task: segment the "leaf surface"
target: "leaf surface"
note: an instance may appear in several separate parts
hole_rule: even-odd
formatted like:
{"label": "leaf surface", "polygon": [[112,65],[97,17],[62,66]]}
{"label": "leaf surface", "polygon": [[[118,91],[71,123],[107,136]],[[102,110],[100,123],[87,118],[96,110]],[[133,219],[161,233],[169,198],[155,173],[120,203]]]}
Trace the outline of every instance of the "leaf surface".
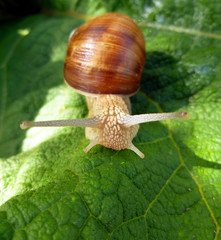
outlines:
{"label": "leaf surface", "polygon": [[[0,75],[1,81],[0,94],[0,239],[154,239],[220,239],[221,211],[221,90],[221,16],[219,12],[221,5],[218,1],[151,1],[147,4],[143,1],[113,1],[109,3],[97,0],[95,5],[90,1],[45,1],[41,4],[46,14],[34,15],[6,23],[0,28]],[[143,72],[140,91],[131,98],[133,114],[151,112],[190,111],[190,120],[173,120],[142,124],[134,143],[146,156],[143,160],[129,150],[116,151],[97,145],[86,154],[82,151],[89,143],[84,134],[84,128],[76,127],[52,128],[34,128],[23,131],[18,127],[22,120],[41,120],[82,118],[87,117],[87,108],[85,98],[67,87],[63,81],[63,66],[69,33],[91,17],[109,11],[115,11],[128,14],[136,20],[142,29],[146,43],[146,64]]]}

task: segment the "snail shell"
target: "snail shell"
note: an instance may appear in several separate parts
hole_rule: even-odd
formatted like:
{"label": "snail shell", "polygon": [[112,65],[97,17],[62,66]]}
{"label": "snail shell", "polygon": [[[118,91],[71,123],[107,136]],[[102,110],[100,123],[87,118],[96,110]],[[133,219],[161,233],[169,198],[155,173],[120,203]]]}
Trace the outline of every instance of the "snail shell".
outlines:
{"label": "snail shell", "polygon": [[84,93],[130,95],[134,93],[138,90],[142,71],[145,61],[145,43],[143,35],[137,24],[130,18],[124,15],[116,13],[109,13],[100,16],[94,19],[90,22],[80,27],[71,35],[67,50],[67,54],[64,67],[64,78],[67,84],[74,89]]}

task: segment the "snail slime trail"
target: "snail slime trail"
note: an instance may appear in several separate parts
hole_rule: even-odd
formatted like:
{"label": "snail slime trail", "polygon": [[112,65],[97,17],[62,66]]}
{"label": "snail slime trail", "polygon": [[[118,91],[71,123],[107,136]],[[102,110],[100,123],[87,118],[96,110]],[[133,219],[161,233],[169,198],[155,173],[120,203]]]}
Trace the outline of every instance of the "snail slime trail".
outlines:
{"label": "snail slime trail", "polygon": [[89,145],[84,149],[85,153],[97,144],[100,144],[106,147],[117,150],[130,149],[142,158],[144,158],[144,154],[137,148],[133,145],[132,140],[136,136],[141,123],[161,120],[178,118],[187,119],[189,116],[188,112],[159,113],[151,114],[130,115],[130,111],[131,107],[129,97],[137,92],[139,86],[141,76],[145,61],[145,43],[143,35],[137,24],[130,17],[116,13],[109,13],[97,17],[88,23],[81,26],[70,34],[66,58],[64,65],[64,81],[72,88],[76,91],[86,96],[89,113],[88,118],[84,119],[56,120],[35,122],[27,121],[21,123],[21,128],[25,129],[29,127],[47,127],[70,126],[86,126],[85,135],[90,141]]}

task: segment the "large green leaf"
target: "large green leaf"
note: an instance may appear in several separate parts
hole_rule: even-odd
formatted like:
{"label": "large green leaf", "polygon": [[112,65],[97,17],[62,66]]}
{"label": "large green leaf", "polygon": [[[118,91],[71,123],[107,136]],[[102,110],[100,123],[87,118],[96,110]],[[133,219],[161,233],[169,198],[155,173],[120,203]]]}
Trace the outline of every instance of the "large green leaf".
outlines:
{"label": "large green leaf", "polygon": [[[221,239],[219,232],[221,223],[221,121],[221,2],[213,0],[187,1],[152,1],[147,5],[142,1],[76,1],[46,1],[42,2],[42,10],[53,15],[39,14],[6,23],[0,28],[0,95],[1,103],[0,108],[0,239],[163,239]],[[191,116],[189,120],[174,120],[142,124],[134,143],[145,154],[145,158],[141,159],[129,150],[116,151],[100,146],[95,146],[86,155],[82,150],[88,143],[84,135],[84,129],[78,127],[54,128],[50,129],[40,128],[23,131],[18,127],[22,120],[39,120],[87,117],[87,107],[84,97],[70,89],[64,84],[62,75],[68,37],[71,30],[81,25],[91,15],[96,15],[107,11],[116,11],[126,13],[134,18],[140,25],[146,39],[146,63],[142,78],[141,89],[132,99],[133,113],[159,112],[188,110]]]}

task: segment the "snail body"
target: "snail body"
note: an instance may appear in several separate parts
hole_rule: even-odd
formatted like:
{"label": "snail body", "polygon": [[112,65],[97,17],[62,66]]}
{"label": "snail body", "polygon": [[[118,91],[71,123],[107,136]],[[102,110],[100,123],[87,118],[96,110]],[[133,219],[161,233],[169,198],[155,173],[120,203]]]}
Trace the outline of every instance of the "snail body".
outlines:
{"label": "snail body", "polygon": [[[130,127],[124,126],[124,121],[126,117],[130,116],[130,111],[129,113],[130,105],[129,98],[125,98],[115,95],[103,95],[98,97],[92,98],[94,97],[87,97],[87,101],[89,110],[89,117],[95,117],[98,123],[99,127],[96,128],[86,127],[86,138],[90,139],[90,143],[84,151],[87,151],[96,144],[100,144],[106,147],[118,150],[127,148],[131,149],[136,147],[132,144],[132,140],[137,134],[139,127],[137,124]],[[140,156],[142,154],[137,148],[137,153],[138,151]]]}
{"label": "snail body", "polygon": [[83,25],[71,33],[69,40],[64,68],[64,79],[68,86],[86,96],[89,113],[88,118],[84,119],[61,120],[36,122],[24,121],[21,125],[22,130],[28,127],[36,127],[79,126],[86,126],[85,130],[86,138],[90,139],[90,143],[83,151],[88,152],[94,145],[99,144],[117,150],[126,149],[130,149],[143,158],[144,154],[132,144],[132,140],[137,134],[140,123],[175,118],[179,118],[188,119],[188,113],[186,112],[143,114],[131,116],[131,107],[129,97],[138,91],[141,76],[145,61],[145,43],[143,35],[137,24],[130,18],[124,15],[115,13],[109,13],[100,16],[88,23]]}

